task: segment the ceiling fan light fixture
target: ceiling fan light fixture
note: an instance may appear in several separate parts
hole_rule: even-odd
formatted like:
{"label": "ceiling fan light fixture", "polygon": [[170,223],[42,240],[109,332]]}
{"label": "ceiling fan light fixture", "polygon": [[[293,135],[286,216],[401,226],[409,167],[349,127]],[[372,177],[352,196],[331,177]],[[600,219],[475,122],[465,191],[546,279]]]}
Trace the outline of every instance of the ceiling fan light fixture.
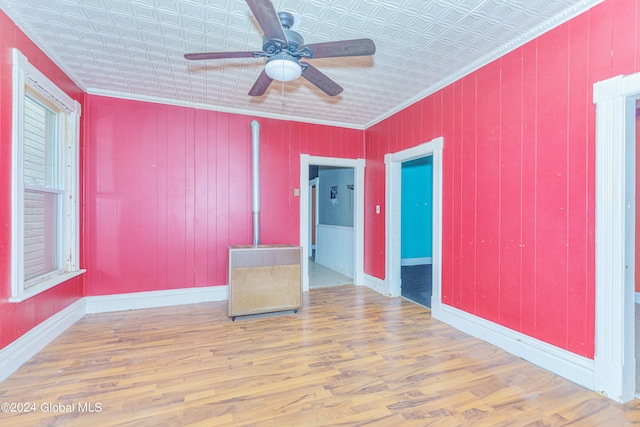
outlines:
{"label": "ceiling fan light fixture", "polygon": [[279,53],[269,58],[266,63],[265,67],[265,71],[268,76],[274,80],[286,82],[294,80],[301,76],[302,68],[298,61],[286,53]]}

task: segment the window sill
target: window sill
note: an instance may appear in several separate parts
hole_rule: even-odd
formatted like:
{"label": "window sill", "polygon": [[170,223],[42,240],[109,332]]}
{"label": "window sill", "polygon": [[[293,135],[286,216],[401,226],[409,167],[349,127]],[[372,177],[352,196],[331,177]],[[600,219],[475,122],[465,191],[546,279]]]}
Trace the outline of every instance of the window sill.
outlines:
{"label": "window sill", "polygon": [[82,274],[87,271],[84,269],[62,273],[47,279],[31,287],[27,290],[19,295],[11,297],[7,300],[11,303],[19,303],[46,291],[58,285]]}

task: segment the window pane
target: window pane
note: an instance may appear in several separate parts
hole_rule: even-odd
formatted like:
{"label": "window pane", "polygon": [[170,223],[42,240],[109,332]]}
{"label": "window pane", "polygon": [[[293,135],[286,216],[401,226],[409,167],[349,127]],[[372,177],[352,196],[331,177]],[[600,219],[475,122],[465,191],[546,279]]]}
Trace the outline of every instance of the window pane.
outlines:
{"label": "window pane", "polygon": [[57,261],[57,252],[58,208],[59,194],[27,190],[25,194],[25,216],[24,220],[25,228],[24,240],[25,280],[37,277],[58,269]]}
{"label": "window pane", "polygon": [[35,185],[45,187],[56,188],[55,175],[55,161],[56,161],[54,148],[55,136],[55,113],[40,103],[29,96],[25,96],[24,158],[24,182],[28,185]]}
{"label": "window pane", "polygon": [[78,206],[80,137],[79,133],[81,105],[37,70],[19,50],[12,48],[11,55],[13,60],[9,79],[16,102],[9,115],[14,130],[11,135],[12,151],[20,161],[11,168],[12,191],[19,203],[11,203],[11,229],[15,231],[11,233],[11,302],[19,303],[56,286],[84,272],[79,268],[79,211]]}

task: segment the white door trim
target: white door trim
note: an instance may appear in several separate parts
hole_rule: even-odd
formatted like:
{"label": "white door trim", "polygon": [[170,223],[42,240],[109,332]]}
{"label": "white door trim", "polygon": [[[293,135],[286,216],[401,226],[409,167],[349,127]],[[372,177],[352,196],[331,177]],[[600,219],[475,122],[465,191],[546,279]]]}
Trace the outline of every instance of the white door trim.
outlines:
{"label": "white door trim", "polygon": [[315,200],[316,198],[315,211],[315,223],[311,225],[312,215],[311,210],[313,206],[311,202],[311,198],[309,195],[309,200],[308,218],[309,222],[308,233],[308,240],[309,244],[308,251],[314,249],[314,246],[312,242],[312,226],[313,228],[317,227],[318,221],[318,194],[317,189],[319,181],[318,177],[315,178],[309,181],[309,194],[310,196],[312,192],[312,188],[316,186],[316,195]]}
{"label": "white door trim", "polygon": [[640,96],[640,73],[627,76],[619,76],[594,84],[593,99],[596,105],[596,122],[595,255],[596,290],[595,309],[594,389],[619,402],[627,402],[635,396],[635,389],[634,284],[635,256],[635,109],[636,101]]}
{"label": "white door trim", "polygon": [[355,201],[354,236],[354,285],[360,285],[364,284],[364,177],[365,159],[359,159],[335,158],[300,154],[300,243],[303,254],[302,272],[303,288],[305,292],[309,290],[308,259],[310,250],[308,241],[309,223],[309,165],[324,166],[345,167],[354,168],[354,197]]}
{"label": "white door trim", "polygon": [[443,137],[439,137],[428,142],[394,153],[385,154],[386,174],[386,207],[385,234],[386,238],[385,287],[386,293],[392,296],[399,296],[401,289],[401,168],[403,162],[431,155],[433,156],[433,232],[432,243],[433,247],[432,262],[432,297],[431,306],[432,316],[437,319],[440,317],[442,274],[442,184],[443,176],[442,159]]}

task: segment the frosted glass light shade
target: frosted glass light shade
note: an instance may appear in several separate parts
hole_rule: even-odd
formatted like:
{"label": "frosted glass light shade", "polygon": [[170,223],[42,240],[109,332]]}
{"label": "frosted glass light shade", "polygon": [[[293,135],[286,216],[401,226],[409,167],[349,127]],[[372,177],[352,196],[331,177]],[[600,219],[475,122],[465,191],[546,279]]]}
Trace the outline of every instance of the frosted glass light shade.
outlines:
{"label": "frosted glass light shade", "polygon": [[281,52],[280,54],[275,55],[268,59],[265,66],[265,72],[272,79],[285,82],[297,79],[301,75],[302,69],[298,62],[290,56]]}

